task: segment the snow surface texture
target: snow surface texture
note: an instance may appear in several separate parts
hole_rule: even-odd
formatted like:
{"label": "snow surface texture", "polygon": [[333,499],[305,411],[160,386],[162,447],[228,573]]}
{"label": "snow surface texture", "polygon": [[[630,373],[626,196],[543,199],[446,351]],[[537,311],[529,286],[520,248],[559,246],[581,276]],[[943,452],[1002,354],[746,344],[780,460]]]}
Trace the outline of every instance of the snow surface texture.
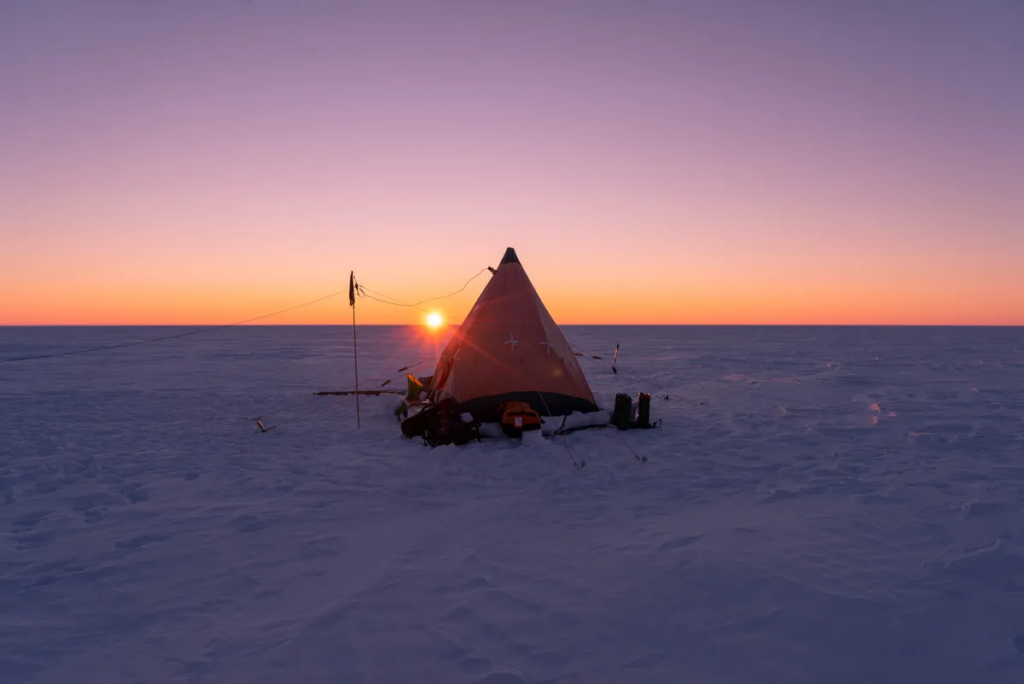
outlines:
{"label": "snow surface texture", "polygon": [[[580,360],[603,406],[610,408],[616,391],[651,390],[662,429],[621,433],[607,427],[518,444],[503,440],[433,450],[402,437],[392,413],[394,397],[362,399],[362,430],[355,430],[355,400],[328,396],[273,415],[269,411],[351,383],[351,334],[347,328],[252,327],[83,356],[0,366],[0,683],[226,682],[442,682],[449,683],[588,682],[1016,682],[1024,680],[1024,329],[774,328],[565,328],[569,340],[610,358],[615,342],[622,342],[619,376],[599,361]],[[405,328],[360,328],[360,377],[395,376],[397,367],[435,355],[442,345]],[[0,358],[158,336],[156,329],[0,329]],[[257,436],[252,416],[279,428]],[[576,471],[566,447],[587,466]],[[638,463],[621,437],[649,462]]]}

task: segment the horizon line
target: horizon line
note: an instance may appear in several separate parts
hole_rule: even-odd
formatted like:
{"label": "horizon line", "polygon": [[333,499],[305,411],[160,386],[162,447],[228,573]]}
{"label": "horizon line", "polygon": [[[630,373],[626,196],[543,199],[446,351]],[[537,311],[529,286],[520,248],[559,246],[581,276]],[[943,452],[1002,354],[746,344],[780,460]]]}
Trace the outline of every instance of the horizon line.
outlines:
{"label": "horizon line", "polygon": [[[779,328],[794,327],[840,328],[845,327],[880,327],[895,328],[904,327],[927,328],[1019,328],[1024,327],[1023,323],[576,323],[556,324],[561,327],[682,327],[703,328],[726,327],[775,327]],[[221,329],[236,327],[266,328],[277,327],[333,327],[348,328],[353,326],[349,323],[239,323],[217,324],[161,323],[112,323],[90,324],[60,323],[37,323],[35,324],[0,324],[0,328],[184,328],[198,328]],[[423,324],[399,323],[359,323],[357,327],[402,327],[421,328]],[[444,328],[458,328],[458,325],[449,325]]]}

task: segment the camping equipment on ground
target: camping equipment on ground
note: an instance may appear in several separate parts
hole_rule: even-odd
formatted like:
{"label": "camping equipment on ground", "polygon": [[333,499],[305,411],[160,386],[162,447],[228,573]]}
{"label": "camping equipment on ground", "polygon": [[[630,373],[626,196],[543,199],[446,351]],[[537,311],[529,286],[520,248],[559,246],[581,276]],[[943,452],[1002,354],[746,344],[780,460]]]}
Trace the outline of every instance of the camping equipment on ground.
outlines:
{"label": "camping equipment on ground", "polygon": [[616,394],[614,409],[611,422],[620,430],[635,429],[648,429],[660,427],[661,421],[659,420],[652,423],[650,419],[650,406],[651,394],[646,392],[639,392],[638,401],[635,407],[630,395],[623,393]]}
{"label": "camping equipment on ground", "polygon": [[527,402],[508,402],[499,407],[500,423],[505,434],[511,437],[522,437],[524,431],[541,430],[542,420],[538,412],[531,408]]}
{"label": "camping equipment on ground", "polygon": [[646,392],[640,392],[638,396],[637,427],[645,429],[651,427],[650,418],[650,410],[651,394]]}
{"label": "camping equipment on ground", "polygon": [[616,394],[612,419],[612,423],[621,430],[629,429],[633,425],[635,412],[630,395],[623,393]]}
{"label": "camping equipment on ground", "polygon": [[475,421],[464,421],[461,416],[462,412],[457,402],[449,398],[428,406],[405,419],[401,425],[402,433],[409,438],[418,436],[423,438],[424,442],[432,447],[449,444],[461,445],[473,440],[480,440],[479,423]]}

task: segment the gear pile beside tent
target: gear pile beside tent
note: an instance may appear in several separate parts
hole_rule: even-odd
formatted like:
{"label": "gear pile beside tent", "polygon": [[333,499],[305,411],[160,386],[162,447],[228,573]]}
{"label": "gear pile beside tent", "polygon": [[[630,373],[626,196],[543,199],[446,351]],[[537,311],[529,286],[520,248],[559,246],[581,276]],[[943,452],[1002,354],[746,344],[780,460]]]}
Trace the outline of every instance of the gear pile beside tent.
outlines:
{"label": "gear pile beside tent", "polygon": [[598,411],[591,389],[571,347],[546,309],[513,249],[510,247],[469,313],[443,352],[427,388],[432,407],[406,420],[402,430],[409,436],[423,434],[422,429],[440,414],[458,416],[469,413],[477,423],[500,421],[508,414],[512,428],[528,429],[539,421],[530,420],[532,416],[557,416]]}

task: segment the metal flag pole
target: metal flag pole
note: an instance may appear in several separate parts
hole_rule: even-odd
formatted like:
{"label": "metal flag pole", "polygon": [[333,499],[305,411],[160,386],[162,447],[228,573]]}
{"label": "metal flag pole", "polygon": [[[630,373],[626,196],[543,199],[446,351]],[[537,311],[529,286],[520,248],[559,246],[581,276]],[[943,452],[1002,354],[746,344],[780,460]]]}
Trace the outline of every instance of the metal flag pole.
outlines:
{"label": "metal flag pole", "polygon": [[354,359],[355,379],[357,418],[357,429],[361,428],[360,407],[359,398],[358,361],[356,328],[355,295],[355,288],[354,271],[350,271],[350,276],[349,295],[350,305],[352,309],[353,341]]}

